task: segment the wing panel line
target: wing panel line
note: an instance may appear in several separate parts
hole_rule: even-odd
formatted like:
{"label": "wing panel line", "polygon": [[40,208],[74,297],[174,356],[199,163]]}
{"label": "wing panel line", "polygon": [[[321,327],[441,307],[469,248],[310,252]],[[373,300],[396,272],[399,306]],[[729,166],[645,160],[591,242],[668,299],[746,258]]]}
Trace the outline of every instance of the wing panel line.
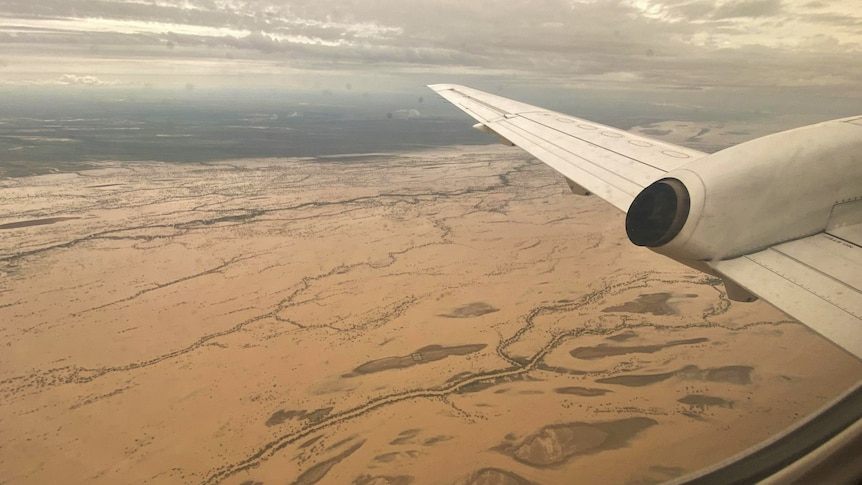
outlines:
{"label": "wing panel line", "polygon": [[[494,123],[495,126],[500,125],[506,125],[507,128],[514,131],[520,131],[519,136],[526,138],[529,136],[554,147],[565,153],[570,155],[601,171],[607,174],[603,177],[581,167],[580,168],[586,172],[600,178],[616,188],[634,197],[647,185],[613,171],[563,146],[556,142],[528,130],[522,127],[512,124],[511,120],[507,120]],[[608,181],[611,177],[626,181],[640,189],[633,192],[629,189],[624,189],[617,184],[612,183]],[[576,138],[576,139],[600,150],[616,153],[588,142]],[[656,178],[654,174],[649,174],[650,178]],[[577,166],[570,162],[566,161],[568,165]],[[647,164],[641,164],[644,166],[654,168]],[[627,157],[635,163],[641,163]],[[661,174],[666,173],[658,169]],[[532,143],[537,144],[534,140]]]}
{"label": "wing panel line", "polygon": [[[578,180],[584,187],[590,187],[591,192],[601,196],[625,213],[633,198],[632,191],[623,189],[603,178],[587,170],[581,165],[575,164],[550,150],[537,144],[526,136],[510,129],[504,129],[500,136],[504,136],[511,141],[518,142],[519,147],[565,176]],[[603,187],[612,187],[620,196],[614,195]],[[623,180],[617,175],[610,173],[618,179]],[[635,189],[634,194],[640,191]],[[624,201],[621,196],[625,197]]]}
{"label": "wing panel line", "polygon": [[523,119],[531,121],[541,126],[578,140],[600,149],[606,150],[617,155],[628,159],[640,164],[650,167],[663,173],[667,173],[667,170],[644,161],[635,158],[607,147],[599,145],[589,140],[580,137],[574,134],[566,132],[547,124],[545,124],[533,119],[521,116]]}
{"label": "wing panel line", "polygon": [[781,272],[771,265],[766,260],[754,257],[759,256],[765,256],[765,252],[774,252],[798,264],[822,277],[827,279],[834,283],[845,287],[854,292],[858,292],[853,287],[833,277],[802,261],[773,248],[747,256],[744,258],[756,264],[816,297],[826,303],[858,319],[862,319],[862,313],[857,314],[855,310],[844,306],[800,282],[801,278],[796,278],[791,275]]}
{"label": "wing panel line", "polygon": [[[606,184],[633,198],[639,193],[642,185],[607,169],[587,159],[533,133],[516,126],[505,126],[501,135],[513,141],[512,138],[519,138],[527,141],[521,148],[536,156],[536,152],[544,153],[546,157],[551,156],[558,160],[558,164],[577,169],[581,172],[588,174],[601,180]],[[552,147],[567,155],[582,161],[586,163],[577,164],[556,153],[542,144]],[[634,190],[620,186],[620,182],[626,182],[639,188]],[[503,123],[495,124],[495,128],[499,128]],[[616,184],[610,180],[617,180]],[[602,172],[597,174],[596,170]]]}
{"label": "wing panel line", "polygon": [[[768,261],[757,261],[749,257],[740,257],[735,259],[712,262],[708,264],[724,278],[728,278],[747,289],[800,322],[858,358],[862,358],[862,336],[858,331],[861,319],[848,310],[800,285],[783,273],[776,272]],[[790,268],[795,265],[791,260],[785,259],[784,264],[774,263],[785,268]],[[814,277],[817,273],[803,267],[806,277]],[[774,252],[772,258],[783,258],[781,254]],[[762,251],[759,255],[769,251]]]}

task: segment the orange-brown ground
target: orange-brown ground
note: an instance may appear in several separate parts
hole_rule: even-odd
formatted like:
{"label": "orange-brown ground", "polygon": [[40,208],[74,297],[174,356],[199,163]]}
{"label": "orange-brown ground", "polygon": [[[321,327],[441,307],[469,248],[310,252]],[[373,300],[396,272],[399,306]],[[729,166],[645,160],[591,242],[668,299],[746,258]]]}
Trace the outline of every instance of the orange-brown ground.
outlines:
{"label": "orange-brown ground", "polygon": [[95,171],[0,180],[0,358],[0,475],[2,483],[313,483],[398,484],[650,483],[672,478],[738,452],[795,422],[862,377],[861,363],[764,303],[729,304],[720,282],[627,243],[622,214],[596,198],[572,196],[556,173],[514,149],[483,147],[325,160],[244,160],[214,164],[104,163]]}

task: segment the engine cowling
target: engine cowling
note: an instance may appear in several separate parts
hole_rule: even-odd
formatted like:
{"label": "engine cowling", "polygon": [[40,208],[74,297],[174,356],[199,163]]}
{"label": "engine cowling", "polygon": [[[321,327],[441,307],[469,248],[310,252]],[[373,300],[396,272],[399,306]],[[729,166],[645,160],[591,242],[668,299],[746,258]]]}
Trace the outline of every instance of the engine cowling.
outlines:
{"label": "engine cowling", "polygon": [[659,247],[671,241],[682,229],[690,213],[691,198],[688,190],[680,180],[672,178],[664,178],[646,187],[633,201],[627,213],[626,224],[626,232],[630,240],[636,245],[651,247]]}
{"label": "engine cowling", "polygon": [[820,232],[826,227],[833,205],[862,198],[862,118],[820,123],[759,138],[715,153],[667,173],[665,177],[648,186],[633,201],[626,216],[626,230],[631,242],[679,260],[720,260],[754,252],[772,245]]}

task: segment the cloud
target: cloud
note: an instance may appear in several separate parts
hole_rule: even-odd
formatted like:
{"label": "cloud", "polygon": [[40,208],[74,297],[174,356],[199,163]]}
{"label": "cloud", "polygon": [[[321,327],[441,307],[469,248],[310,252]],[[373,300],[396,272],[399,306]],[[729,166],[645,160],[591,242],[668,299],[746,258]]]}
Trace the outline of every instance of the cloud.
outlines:
{"label": "cloud", "polygon": [[768,17],[775,16],[780,13],[782,9],[781,0],[744,0],[740,1],[734,1],[725,3],[719,6],[712,14],[713,18],[722,19],[728,18],[751,17]]}
{"label": "cloud", "polygon": [[146,77],[170,80],[179,88],[190,82],[206,87],[205,75],[213,82],[285,82],[285,77],[298,84],[298,71],[305,72],[305,85],[319,84],[326,75],[342,86],[351,73],[359,77],[353,84],[359,89],[383,88],[373,77],[393,79],[400,75],[413,82],[436,73],[479,75],[505,82],[518,78],[547,84],[716,86],[842,86],[847,93],[862,86],[862,66],[856,61],[862,52],[862,15],[851,0],[827,3],[768,0],[619,0],[586,1],[558,0],[465,2],[461,0],[368,0],[364,2],[335,0],[186,0],[182,2],[122,0],[11,0],[0,20],[0,48],[11,53],[6,71],[40,72],[45,68],[26,65],[54,54],[57,72],[44,72],[45,80],[76,69],[67,59],[83,59],[95,69],[92,74],[130,81]]}
{"label": "cloud", "polygon": [[50,79],[42,79],[24,78],[13,81],[6,79],[0,81],[0,85],[19,85],[42,86],[109,86],[116,85],[118,82],[112,82],[104,81],[95,76],[89,75],[63,74],[58,77]]}
{"label": "cloud", "polygon": [[399,109],[387,114],[387,117],[391,119],[399,119],[403,120],[416,118],[421,116],[420,111],[412,108],[408,109]]}
{"label": "cloud", "polygon": [[63,74],[56,82],[57,84],[70,85],[75,85],[94,86],[114,84],[112,83],[105,82],[94,76],[89,75]]}

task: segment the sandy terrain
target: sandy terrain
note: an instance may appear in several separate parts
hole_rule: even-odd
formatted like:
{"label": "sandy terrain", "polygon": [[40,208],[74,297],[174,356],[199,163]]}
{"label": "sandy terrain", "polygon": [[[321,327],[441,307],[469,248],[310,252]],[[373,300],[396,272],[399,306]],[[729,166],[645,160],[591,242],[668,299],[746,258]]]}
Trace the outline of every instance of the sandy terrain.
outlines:
{"label": "sandy terrain", "polygon": [[394,155],[302,160],[248,160],[214,164],[104,163],[95,171],[0,180],[0,483],[405,484],[652,483],[677,476],[743,450],[811,412],[862,377],[860,363],[764,303],[729,304],[720,282],[628,244],[623,232],[623,215],[594,197],[574,197],[557,174],[515,149],[480,147]]}

